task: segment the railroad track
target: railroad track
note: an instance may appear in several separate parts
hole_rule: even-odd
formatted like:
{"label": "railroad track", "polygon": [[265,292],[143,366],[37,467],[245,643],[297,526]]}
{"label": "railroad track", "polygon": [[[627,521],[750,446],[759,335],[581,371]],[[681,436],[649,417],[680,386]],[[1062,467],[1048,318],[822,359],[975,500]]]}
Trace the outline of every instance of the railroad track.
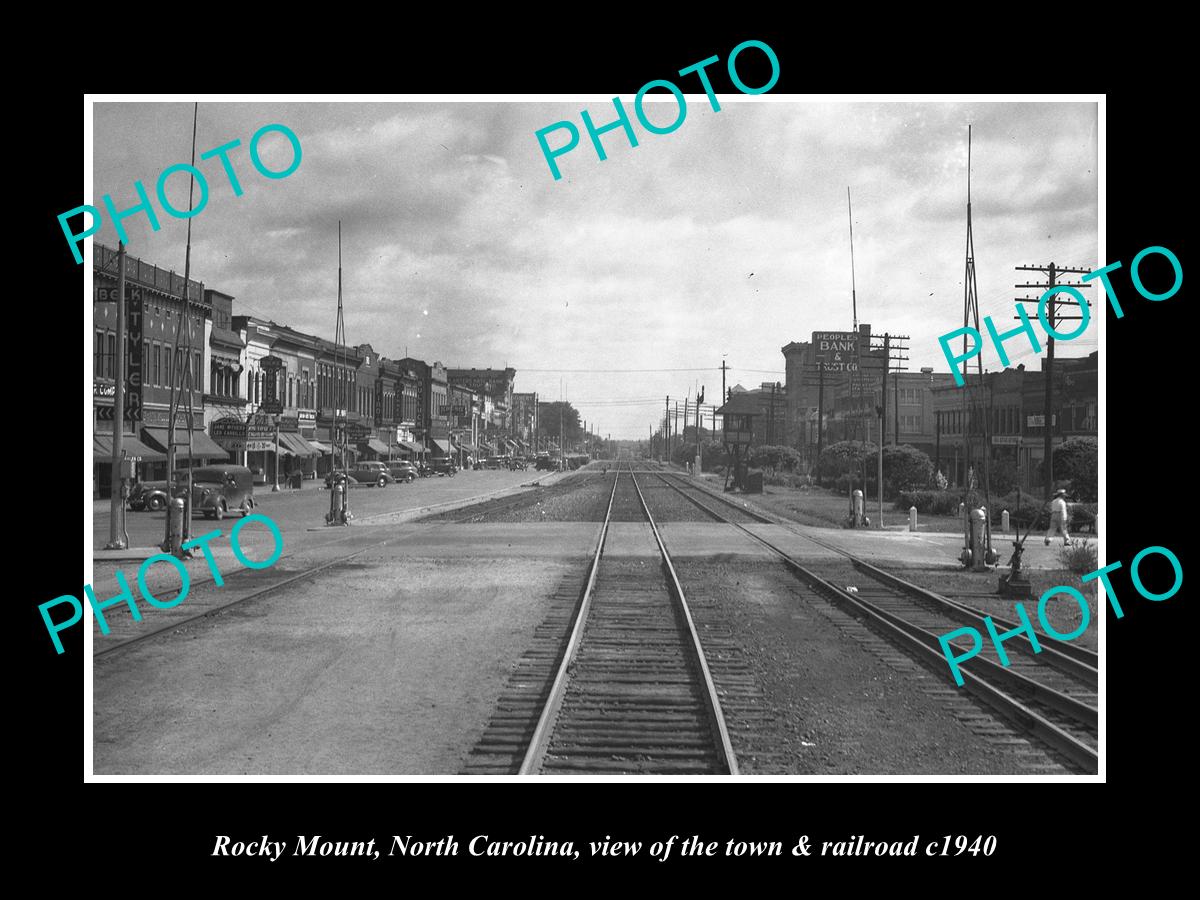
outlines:
{"label": "railroad track", "polygon": [[[937,637],[966,624],[984,634],[984,651],[962,665],[965,691],[1021,731],[1032,736],[1075,769],[1094,774],[1098,769],[1097,659],[1094,652],[1038,634],[1041,652],[1035,655],[1029,641],[1023,635],[1007,642],[1009,666],[1002,666],[987,635],[982,612],[905,581],[804,532],[792,531],[819,546],[840,554],[855,570],[871,579],[851,592],[837,580],[800,563],[779,547],[745,527],[735,516],[763,523],[775,523],[771,519],[698,486],[671,472],[655,475],[717,521],[728,523],[771,551],[812,590],[869,623],[871,627],[920,663],[954,684]],[[992,616],[993,623],[1006,630],[1017,625]],[[965,638],[956,643],[966,650]]]}
{"label": "railroad track", "polygon": [[[478,760],[467,771],[502,771],[506,761],[519,762],[519,774],[738,774],[738,767],[716,689],[676,572],[631,467],[617,466],[607,508],[581,594],[573,608],[566,645],[550,659],[551,634],[562,635],[564,610],[560,598],[540,642],[522,663],[527,669],[513,684],[474,754]],[[650,555],[617,558],[604,555],[615,510],[626,519],[634,509],[640,510]],[[660,578],[648,577],[649,560],[658,557]]]}

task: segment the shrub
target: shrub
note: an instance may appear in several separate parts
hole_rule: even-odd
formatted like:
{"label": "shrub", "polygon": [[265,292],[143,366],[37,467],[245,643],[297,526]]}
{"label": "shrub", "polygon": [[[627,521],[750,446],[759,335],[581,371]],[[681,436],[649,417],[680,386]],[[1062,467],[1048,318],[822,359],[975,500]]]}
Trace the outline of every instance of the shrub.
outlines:
{"label": "shrub", "polygon": [[[893,507],[899,511],[906,512],[914,505],[919,513],[931,515],[956,515],[964,498],[960,491],[918,490],[914,491],[901,491]],[[971,503],[982,503],[982,495],[973,492],[966,498]]]}
{"label": "shrub", "polygon": [[943,491],[948,489],[949,485],[948,479],[946,477],[939,469],[935,475],[933,485],[937,490]]}
{"label": "shrub", "polygon": [[865,485],[860,475],[847,473],[837,477],[835,484],[835,490],[839,493],[848,495],[852,489],[863,490],[865,499],[869,500],[877,495],[877,480],[869,475]]}
{"label": "shrub", "polygon": [[1098,567],[1097,545],[1094,541],[1080,540],[1073,540],[1070,546],[1063,547],[1060,551],[1060,559],[1064,567],[1078,574],[1083,574],[1095,571]]}
{"label": "shrub", "polygon": [[803,458],[799,452],[789,447],[777,445],[752,446],[749,453],[749,465],[769,470],[781,470],[787,472],[794,472],[803,467]]}
{"label": "shrub", "polygon": [[877,448],[874,443],[855,441],[839,441],[823,449],[819,461],[820,471],[822,478],[834,479],[836,484],[839,477],[850,473],[861,474],[865,460],[869,457],[873,459]]}
{"label": "shrub", "polygon": [[902,490],[915,490],[927,488],[931,482],[933,474],[932,462],[927,454],[910,445],[886,446],[883,451],[883,467],[885,492],[892,493]]}
{"label": "shrub", "polygon": [[1096,440],[1088,438],[1075,438],[1066,441],[1053,450],[1053,473],[1056,480],[1070,481],[1069,490],[1078,501],[1085,502],[1096,502],[1098,498],[1098,449]]}
{"label": "shrub", "polygon": [[992,492],[998,494],[1008,494],[1018,489],[1019,481],[1019,473],[1015,462],[1007,458],[1001,458],[993,462],[989,474],[990,487]]}

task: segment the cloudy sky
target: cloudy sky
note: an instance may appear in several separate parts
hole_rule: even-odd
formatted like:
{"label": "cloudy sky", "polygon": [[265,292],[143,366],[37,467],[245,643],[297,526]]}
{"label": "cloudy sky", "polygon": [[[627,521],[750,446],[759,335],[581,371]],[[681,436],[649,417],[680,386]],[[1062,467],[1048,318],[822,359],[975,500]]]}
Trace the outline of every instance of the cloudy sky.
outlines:
{"label": "cloudy sky", "polygon": [[[721,97],[717,113],[702,95],[688,97],[686,121],[671,135],[650,135],[630,113],[640,145],[632,149],[620,129],[602,136],[609,159],[598,160],[579,117],[586,107],[598,126],[613,119],[611,101],[444,103],[201,103],[196,154],[239,137],[231,158],[245,192],[235,198],[216,158],[198,164],[210,183],[208,206],[193,219],[192,276],[235,297],[235,314],[253,314],[332,339],[336,318],[337,222],[342,221],[346,337],[394,358],[407,354],[452,366],[513,366],[519,389],[557,400],[561,389],[601,433],[640,438],[658,421],[664,396],[680,397],[705,383],[709,402],[719,397],[721,360],[731,367],[728,384],[783,380],[782,346],[819,330],[849,330],[851,316],[846,187],[852,188],[859,321],[911,336],[910,367],[949,371],[936,340],[962,319],[968,122],[973,124],[973,217],[981,313],[1010,328],[1018,263],[1097,266],[1097,138],[1094,103],[801,103],[775,97]],[[135,204],[135,178],[151,192],[162,169],[190,158],[191,103],[96,103],[94,118],[94,205],[108,192],[119,209]],[[286,179],[267,180],[251,167],[250,135],[268,123],[284,123],[298,135],[304,152],[300,167]],[[186,223],[160,212],[157,233],[139,215],[127,220],[130,252],[160,266],[183,271]],[[558,159],[564,178],[554,181],[534,134],[560,119],[573,121],[582,133],[579,147]],[[264,164],[278,170],[291,159],[286,139],[273,133],[261,145]],[[1094,324],[1081,338],[1056,348],[1059,356],[1085,355],[1097,348]],[[166,189],[173,206],[187,208],[187,177],[175,174]],[[677,111],[669,95],[665,105],[646,103],[652,122],[667,124]],[[1012,365],[1035,356],[1012,341]],[[97,239],[115,247],[115,231],[107,222]]]}

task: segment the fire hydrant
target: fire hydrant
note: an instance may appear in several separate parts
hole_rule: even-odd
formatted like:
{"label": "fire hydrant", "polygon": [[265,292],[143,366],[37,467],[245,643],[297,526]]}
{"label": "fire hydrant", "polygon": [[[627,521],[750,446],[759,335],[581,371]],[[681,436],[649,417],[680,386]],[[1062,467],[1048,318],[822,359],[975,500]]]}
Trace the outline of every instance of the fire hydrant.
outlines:
{"label": "fire hydrant", "polygon": [[168,545],[165,552],[177,557],[182,555],[183,530],[184,520],[185,502],[183,498],[177,497],[170,500],[168,508]]}
{"label": "fire hydrant", "polygon": [[331,486],[331,497],[330,510],[326,517],[326,525],[347,525],[350,517],[347,494],[348,488],[345,476],[340,472],[335,474]]}

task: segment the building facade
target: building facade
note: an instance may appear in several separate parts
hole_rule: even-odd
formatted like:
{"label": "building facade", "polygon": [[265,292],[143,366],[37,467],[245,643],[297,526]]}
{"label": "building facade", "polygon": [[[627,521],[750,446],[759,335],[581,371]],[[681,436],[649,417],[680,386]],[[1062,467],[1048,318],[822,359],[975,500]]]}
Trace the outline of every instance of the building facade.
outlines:
{"label": "building facade", "polygon": [[[1020,366],[986,374],[981,379],[969,376],[964,387],[955,387],[951,374],[933,389],[933,412],[935,423],[934,465],[954,484],[963,484],[970,466],[980,467],[985,446],[990,446],[990,458],[993,464],[1009,461],[1016,469],[1019,484],[1034,491],[1041,483],[1041,470],[1045,457],[1045,373]],[[1085,358],[1056,358],[1054,366],[1054,405],[1050,424],[1052,448],[1074,437],[1098,437],[1098,350]]]}
{"label": "building facade", "polygon": [[144,480],[165,479],[171,403],[175,398],[175,444],[178,463],[226,459],[226,454],[206,433],[205,397],[211,354],[212,307],[201,282],[187,281],[188,313],[184,316],[184,278],[126,253],[125,347],[117,348],[116,294],[118,275],[118,251],[95,242],[93,248],[94,333],[93,347],[93,496],[108,496],[111,489],[111,462],[115,392],[123,360],[125,420],[121,439],[127,456],[135,459],[135,476]]}

